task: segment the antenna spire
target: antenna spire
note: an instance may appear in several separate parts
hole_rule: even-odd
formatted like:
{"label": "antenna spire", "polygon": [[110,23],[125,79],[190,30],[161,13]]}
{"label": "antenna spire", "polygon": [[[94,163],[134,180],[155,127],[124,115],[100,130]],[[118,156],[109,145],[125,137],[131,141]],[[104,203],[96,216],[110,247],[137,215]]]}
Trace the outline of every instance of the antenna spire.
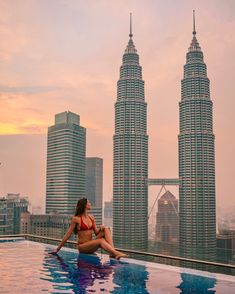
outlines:
{"label": "antenna spire", "polygon": [[195,36],[196,35],[195,22],[195,10],[193,10],[193,35]]}
{"label": "antenna spire", "polygon": [[132,13],[130,13],[130,32],[129,36],[131,39],[133,35],[132,32]]}

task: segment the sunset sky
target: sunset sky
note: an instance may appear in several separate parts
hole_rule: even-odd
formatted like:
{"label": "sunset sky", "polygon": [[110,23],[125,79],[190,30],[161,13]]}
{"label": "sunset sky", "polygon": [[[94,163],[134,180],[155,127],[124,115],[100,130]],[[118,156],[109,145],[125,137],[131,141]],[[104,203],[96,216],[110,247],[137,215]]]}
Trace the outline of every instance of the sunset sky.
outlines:
{"label": "sunset sky", "polygon": [[[129,13],[133,12],[133,39],[139,54],[145,82],[145,95],[148,106],[149,163],[149,177],[178,177],[178,138],[180,87],[187,51],[192,38],[192,9],[196,10],[196,24],[197,38],[204,53],[204,59],[207,65],[212,99],[214,104],[214,131],[216,138],[216,183],[217,205],[227,208],[235,207],[235,198],[233,186],[235,175],[235,133],[234,129],[235,107],[235,0],[181,0],[115,1],[105,0],[87,1],[73,0],[0,0],[0,162],[0,194],[17,193],[28,196],[33,205],[45,206],[46,154],[47,128],[54,123],[54,114],[68,110],[80,115],[81,125],[87,128],[87,156],[96,156],[104,158],[104,199],[112,199],[112,137],[114,133],[114,105],[116,98],[116,88],[122,56],[128,41],[129,27]],[[151,187],[149,191],[150,205],[158,192],[160,187]],[[177,187],[169,188],[177,196]]]}

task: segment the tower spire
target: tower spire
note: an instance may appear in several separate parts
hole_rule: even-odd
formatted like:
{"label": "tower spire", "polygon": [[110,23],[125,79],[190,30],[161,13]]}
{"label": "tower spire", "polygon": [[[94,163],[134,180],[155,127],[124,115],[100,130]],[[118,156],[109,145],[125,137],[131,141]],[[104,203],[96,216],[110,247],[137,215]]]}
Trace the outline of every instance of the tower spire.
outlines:
{"label": "tower spire", "polygon": [[132,37],[133,37],[132,30],[132,13],[130,13],[130,31],[129,35],[130,39],[129,38],[128,44],[126,48],[125,53],[137,53],[137,50],[135,49],[135,45],[134,45]]}
{"label": "tower spire", "polygon": [[195,10],[193,10],[193,33],[192,31],[193,36],[191,44],[190,43],[189,51],[201,51],[201,49],[196,37],[196,33],[195,20]]}
{"label": "tower spire", "polygon": [[131,39],[133,35],[132,32],[132,13],[130,13],[130,32],[129,36]]}
{"label": "tower spire", "polygon": [[195,36],[196,35],[195,24],[195,10],[193,10],[193,35]]}

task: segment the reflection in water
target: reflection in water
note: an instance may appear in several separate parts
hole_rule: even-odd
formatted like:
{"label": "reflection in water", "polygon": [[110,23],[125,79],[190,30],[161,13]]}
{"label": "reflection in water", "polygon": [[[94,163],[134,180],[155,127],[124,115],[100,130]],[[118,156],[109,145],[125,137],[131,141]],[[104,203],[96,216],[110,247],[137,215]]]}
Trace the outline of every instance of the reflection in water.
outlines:
{"label": "reflection in water", "polygon": [[114,259],[110,259],[105,262],[96,255],[84,254],[78,254],[78,257],[72,253],[67,251],[63,251],[58,255],[50,255],[46,254],[44,259],[43,276],[40,278],[51,282],[56,293],[60,291],[73,291],[73,293],[84,293],[93,292],[98,293],[105,292],[117,294],[126,293],[132,293],[147,294],[146,286],[146,282],[148,279],[148,273],[145,266],[133,264],[121,261],[117,261]]}
{"label": "reflection in water", "polygon": [[197,293],[204,294],[211,294],[216,292],[214,288],[216,284],[216,280],[215,278],[211,278],[200,276],[182,273],[180,274],[182,280],[179,286],[176,287],[182,291],[179,293],[184,294],[199,294]]}
{"label": "reflection in water", "polygon": [[118,287],[115,286],[115,289],[110,293],[121,294],[135,293],[142,294],[147,294],[148,292],[146,288],[146,282],[148,279],[149,274],[146,270],[146,267],[141,265],[131,264],[123,262],[119,262],[114,268],[113,281],[114,284],[118,285]]}
{"label": "reflection in water", "polygon": [[80,274],[79,283],[81,288],[85,289],[89,286],[93,286],[95,280],[100,280],[100,284],[103,284],[106,279],[107,281],[110,275],[111,275],[113,271],[113,267],[111,266],[109,262],[104,263],[102,264],[100,260],[100,258],[95,255],[79,254],[79,256],[77,260],[77,266]]}
{"label": "reflection in water", "polygon": [[[77,259],[72,255],[67,252],[63,252],[62,257],[59,255],[53,255],[55,256],[47,255],[45,257],[44,268],[50,273],[47,278],[42,278],[52,282],[55,290],[73,290],[74,293],[85,293],[88,288],[90,289],[89,292],[93,292],[97,291],[102,290],[102,285],[105,280],[108,280],[108,278],[113,271],[113,267],[108,263],[102,264],[100,259],[97,255],[79,254]],[[101,289],[97,289],[97,284],[96,289],[92,290],[95,280],[99,280],[101,281],[100,285]]]}

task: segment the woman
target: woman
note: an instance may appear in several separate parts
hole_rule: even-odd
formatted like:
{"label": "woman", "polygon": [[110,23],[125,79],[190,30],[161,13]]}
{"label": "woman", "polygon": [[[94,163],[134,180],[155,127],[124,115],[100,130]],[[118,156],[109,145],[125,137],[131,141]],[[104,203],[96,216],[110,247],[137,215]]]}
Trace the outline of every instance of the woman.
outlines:
{"label": "woman", "polygon": [[[100,229],[97,229],[96,223],[94,217],[88,214],[89,209],[90,210],[91,206],[90,202],[85,198],[81,198],[77,203],[75,214],[72,219],[70,227],[61,242],[56,249],[52,254],[57,254],[64,244],[69,238],[73,232],[78,235],[78,242],[77,244],[79,252],[84,253],[94,253],[98,248],[102,248],[109,252],[110,256],[115,258],[119,260],[122,257],[127,257],[127,255],[119,251],[115,250],[113,242],[110,231],[106,226],[102,225],[101,224]],[[92,232],[93,230],[96,236],[96,239],[92,239]]]}

